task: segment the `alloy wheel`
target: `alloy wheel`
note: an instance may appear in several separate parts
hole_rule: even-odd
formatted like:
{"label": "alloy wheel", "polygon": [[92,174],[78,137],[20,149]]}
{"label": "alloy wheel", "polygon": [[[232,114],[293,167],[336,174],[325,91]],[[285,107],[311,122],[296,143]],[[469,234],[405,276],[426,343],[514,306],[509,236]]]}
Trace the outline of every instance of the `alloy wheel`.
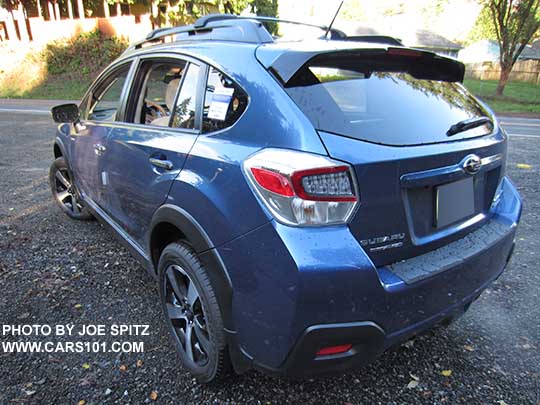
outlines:
{"label": "alloy wheel", "polygon": [[195,284],[183,268],[178,265],[171,265],[166,269],[165,286],[165,301],[167,314],[170,321],[176,338],[187,359],[198,366],[203,367],[208,363],[209,355],[211,352],[211,344],[203,305]]}
{"label": "alloy wheel", "polygon": [[55,187],[54,189],[55,193],[55,197],[66,209],[74,214],[79,214],[83,208],[81,204],[79,203],[75,189],[67,168],[61,168],[56,171],[55,176]]}

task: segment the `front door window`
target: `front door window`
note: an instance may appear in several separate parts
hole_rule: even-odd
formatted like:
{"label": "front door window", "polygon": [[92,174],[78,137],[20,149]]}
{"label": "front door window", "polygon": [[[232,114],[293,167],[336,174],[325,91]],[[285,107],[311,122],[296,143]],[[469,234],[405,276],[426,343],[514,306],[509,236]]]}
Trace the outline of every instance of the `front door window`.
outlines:
{"label": "front door window", "polygon": [[95,121],[118,121],[118,113],[120,108],[122,92],[126,81],[130,66],[130,63],[122,66],[101,83],[90,94],[91,99],[87,119]]}

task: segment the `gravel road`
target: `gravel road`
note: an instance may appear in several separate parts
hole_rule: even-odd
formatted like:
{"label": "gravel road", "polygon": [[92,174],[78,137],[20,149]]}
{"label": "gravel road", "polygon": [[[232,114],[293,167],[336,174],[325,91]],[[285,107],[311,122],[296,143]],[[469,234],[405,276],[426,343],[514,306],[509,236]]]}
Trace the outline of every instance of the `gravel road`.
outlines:
{"label": "gravel road", "polygon": [[45,324],[74,324],[76,328],[91,324],[102,324],[109,329],[113,324],[150,325],[148,336],[115,337],[110,335],[89,338],[0,336],[0,341],[101,341],[109,344],[115,341],[144,342],[144,353],[62,353],[40,354],[0,352],[0,404],[19,403],[161,403],[274,404],[443,403],[540,404],[540,270],[538,266],[540,217],[540,138],[511,138],[508,171],[525,199],[525,208],[514,257],[504,275],[473,304],[467,314],[447,329],[437,329],[385,354],[369,367],[341,376],[295,381],[275,378],[252,372],[212,387],[198,385],[178,364],[161,315],[154,283],[123,247],[98,222],[78,222],[70,220],[53,205],[47,182],[48,168],[51,161],[54,127],[48,116],[0,112],[0,144],[3,157],[0,161],[0,319],[2,325]]}

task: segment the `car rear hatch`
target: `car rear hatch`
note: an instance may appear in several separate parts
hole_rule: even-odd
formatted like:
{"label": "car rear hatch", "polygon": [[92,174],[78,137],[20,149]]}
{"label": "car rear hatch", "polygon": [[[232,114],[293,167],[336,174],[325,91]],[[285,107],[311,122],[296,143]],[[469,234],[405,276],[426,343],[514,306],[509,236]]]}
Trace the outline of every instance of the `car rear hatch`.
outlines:
{"label": "car rear hatch", "polygon": [[480,227],[489,217],[489,211],[503,172],[506,149],[505,136],[497,127],[490,112],[461,86],[465,69],[460,62],[431,53],[403,48],[369,46],[360,48],[289,51],[256,51],[259,59],[282,83],[288,93],[317,129],[330,155],[353,165],[357,176],[360,196],[359,208],[350,223],[350,229],[377,266],[394,263],[440,247]]}

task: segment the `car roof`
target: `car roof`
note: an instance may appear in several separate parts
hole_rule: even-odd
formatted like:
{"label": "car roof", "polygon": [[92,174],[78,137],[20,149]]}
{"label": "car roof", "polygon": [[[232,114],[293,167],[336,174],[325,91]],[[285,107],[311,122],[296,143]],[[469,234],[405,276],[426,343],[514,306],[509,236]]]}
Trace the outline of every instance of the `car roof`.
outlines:
{"label": "car roof", "polygon": [[241,43],[225,41],[181,41],[155,45],[139,49],[129,49],[121,55],[117,61],[120,62],[123,60],[140,56],[148,56],[169,54],[179,56],[185,56],[197,59],[222,71],[238,81],[240,80],[242,75],[253,65],[261,66],[255,57],[256,44]]}
{"label": "car roof", "polygon": [[[360,49],[379,47],[384,49],[389,39],[393,40],[392,44],[399,43],[394,38],[369,36],[369,42],[356,42],[347,39],[346,35],[341,31],[328,27],[268,17],[254,16],[246,17],[227,14],[211,14],[202,17],[190,25],[168,28],[159,28],[149,33],[144,40],[132,44],[122,56],[127,57],[137,53],[138,50],[149,48],[149,52],[172,51],[180,52],[185,51],[192,53],[196,56],[214,59],[223,47],[237,56],[247,57],[250,52],[253,56],[258,48],[256,58],[267,68],[272,67],[271,61],[276,59],[280,54],[308,54],[335,51],[341,49]],[[282,22],[319,28],[325,32],[323,38],[342,39],[341,41],[322,39],[295,41],[285,41],[277,39],[270,34],[266,29],[262,22]],[[152,45],[159,41],[164,42],[168,39],[169,43],[165,45]],[[382,43],[373,44],[378,41]]]}
{"label": "car roof", "polygon": [[344,41],[313,39],[314,40],[291,41],[277,41],[270,43],[261,44],[232,41],[210,40],[177,41],[140,48],[130,48],[122,54],[121,59],[144,55],[167,53],[183,54],[201,60],[206,63],[218,67],[225,72],[234,76],[234,66],[239,59],[246,67],[253,63],[261,64],[267,69],[271,68],[280,72],[280,76],[286,77],[293,73],[305,61],[317,54],[341,51],[378,50],[386,50],[390,47],[385,44],[355,41]]}
{"label": "car roof", "polygon": [[203,57],[205,56],[210,57],[215,54],[216,50],[225,47],[227,50],[237,52],[240,54],[252,54],[256,53],[258,59],[265,65],[271,65],[270,61],[276,59],[280,54],[289,53],[307,54],[349,50],[368,50],[375,49],[386,50],[390,47],[386,44],[358,41],[343,41],[316,39],[306,40],[275,41],[275,42],[262,44],[219,40],[210,40],[176,41],[149,46],[142,48],[130,48],[123,53],[122,57],[152,53],[167,52],[181,52],[185,51]]}
{"label": "car roof", "polygon": [[[296,41],[279,40],[271,36],[261,21],[283,21],[278,19],[263,17],[245,17],[217,14],[202,17],[192,25],[154,30],[148,34],[145,40],[135,43],[126,50],[121,59],[140,54],[150,54],[164,52],[172,52],[189,55],[219,68],[233,77],[244,74],[249,68],[249,64],[258,63],[268,70],[272,70],[284,84],[288,82],[297,71],[312,58],[322,54],[337,54],[348,55],[352,52],[359,54],[364,51],[389,52],[420,56],[441,60],[446,59],[443,64],[449,66],[458,80],[465,68],[459,62],[439,56],[427,51],[413,50],[400,46],[400,42],[390,37],[367,36],[364,42],[361,37],[348,38],[341,31],[319,26],[326,31],[322,38]],[[169,42],[158,45],[153,45],[156,41],[165,42],[168,38]]]}

